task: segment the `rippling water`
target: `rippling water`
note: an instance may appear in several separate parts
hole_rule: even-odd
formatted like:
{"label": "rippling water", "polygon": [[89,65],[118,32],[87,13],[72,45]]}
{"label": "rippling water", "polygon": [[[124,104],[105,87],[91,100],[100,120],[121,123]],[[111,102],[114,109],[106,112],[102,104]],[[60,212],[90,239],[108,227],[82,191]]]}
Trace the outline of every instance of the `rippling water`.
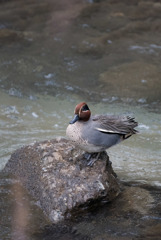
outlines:
{"label": "rippling water", "polygon": [[161,31],[160,24],[161,4],[156,1],[134,1],[130,3],[126,1],[76,1],[28,1],[18,1],[0,1],[0,8],[0,128],[0,170],[4,167],[12,152],[23,145],[36,141],[55,138],[57,136],[65,136],[65,131],[69,121],[72,117],[75,105],[80,101],[86,101],[93,114],[104,114],[108,113],[133,115],[139,123],[138,129],[139,133],[122,143],[108,150],[114,169],[122,181],[130,181],[157,186],[161,186],[161,81],[160,77],[161,47]]}
{"label": "rippling water", "polygon": [[[5,104],[1,104],[0,108],[1,114],[0,122],[1,146],[1,168],[3,167],[9,158],[11,153],[22,145],[45,139],[51,139],[57,136],[65,136],[66,127],[73,115],[75,104],[82,100],[79,96],[74,96],[70,95],[70,99],[67,101],[58,97],[35,95],[35,101],[27,98],[20,98],[1,92],[1,103],[5,101]],[[93,114],[101,114],[105,113],[114,114],[129,114],[135,116],[140,125],[138,126],[139,133],[122,143],[108,150],[114,169],[123,180],[133,180],[160,186],[161,184],[161,161],[160,163],[161,150],[160,146],[161,142],[161,114],[157,113],[151,112],[146,108],[142,106],[130,106],[126,104],[100,102],[100,103],[88,101],[90,107]]]}

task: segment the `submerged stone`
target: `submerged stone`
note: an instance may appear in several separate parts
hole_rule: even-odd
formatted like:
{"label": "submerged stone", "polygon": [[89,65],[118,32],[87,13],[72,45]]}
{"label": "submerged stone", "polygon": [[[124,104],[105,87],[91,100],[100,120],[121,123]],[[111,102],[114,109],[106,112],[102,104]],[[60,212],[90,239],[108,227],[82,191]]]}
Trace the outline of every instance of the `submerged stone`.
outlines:
{"label": "submerged stone", "polygon": [[[117,96],[119,96],[123,99],[126,95],[126,99],[128,100],[127,97],[131,98],[135,98],[136,94],[136,90],[139,86],[140,91],[137,91],[138,102],[141,103],[146,103],[146,98],[149,103],[149,101],[153,101],[160,96],[160,89],[157,88],[158,85],[160,80],[158,77],[159,69],[156,65],[147,63],[140,61],[133,61],[135,62],[125,63],[122,64],[118,67],[113,67],[107,71],[101,73],[99,78],[101,83],[102,83],[106,84],[102,87],[105,89],[108,88],[109,91]],[[137,45],[130,48],[133,52],[135,48],[136,51],[148,51],[153,48],[152,47],[146,48]],[[148,89],[151,89],[151,93],[149,96]],[[117,90],[115,89],[116,87],[117,85]]]}
{"label": "submerged stone", "polygon": [[17,150],[13,153],[4,170],[6,172],[13,173],[20,180],[22,184],[29,192],[33,196],[50,220],[55,223],[70,217],[82,213],[82,212],[98,206],[110,201],[116,197],[120,193],[120,189],[116,175],[113,171],[109,158],[106,152],[102,152],[99,158],[92,167],[87,166],[87,160],[83,151],[78,149],[68,140],[62,138],[58,138],[53,140],[35,143],[21,148]]}

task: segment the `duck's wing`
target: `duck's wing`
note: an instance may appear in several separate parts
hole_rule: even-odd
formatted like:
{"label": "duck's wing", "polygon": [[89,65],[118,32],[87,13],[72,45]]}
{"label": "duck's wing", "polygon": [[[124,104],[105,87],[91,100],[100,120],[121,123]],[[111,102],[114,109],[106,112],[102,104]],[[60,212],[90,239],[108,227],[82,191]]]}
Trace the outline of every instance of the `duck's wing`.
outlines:
{"label": "duck's wing", "polygon": [[99,131],[104,133],[119,134],[126,136],[124,137],[126,138],[137,132],[136,128],[135,130],[134,128],[138,126],[138,124],[133,117],[128,116],[124,116],[104,115],[97,115],[92,117],[93,122],[95,126],[95,129]]}

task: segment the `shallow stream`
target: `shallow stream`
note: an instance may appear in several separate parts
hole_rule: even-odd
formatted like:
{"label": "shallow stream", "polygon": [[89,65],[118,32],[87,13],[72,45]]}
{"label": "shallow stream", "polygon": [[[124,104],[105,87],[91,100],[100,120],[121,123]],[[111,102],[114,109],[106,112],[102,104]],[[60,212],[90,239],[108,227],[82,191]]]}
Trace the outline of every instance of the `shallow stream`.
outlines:
{"label": "shallow stream", "polygon": [[[139,133],[126,141],[108,150],[109,157],[112,162],[114,170],[125,185],[129,182],[134,182],[132,186],[143,187],[154,197],[153,205],[150,213],[144,212],[142,217],[137,213],[133,215],[123,217],[118,213],[118,217],[108,207],[92,215],[71,224],[79,231],[85,231],[87,239],[108,239],[109,235],[113,239],[133,239],[141,237],[139,229],[137,232],[136,221],[140,230],[140,225],[150,227],[146,221],[153,221],[154,238],[146,239],[159,239],[159,231],[161,224],[160,190],[161,186],[161,70],[160,66],[161,58],[161,2],[137,0],[130,1],[89,1],[85,0],[79,1],[32,0],[26,1],[19,0],[13,1],[0,1],[0,134],[0,170],[4,167],[12,152],[18,148],[31,142],[54,138],[58,136],[65,136],[65,130],[73,114],[75,105],[81,101],[87,102],[93,114],[126,114],[134,116],[139,123],[138,129]],[[12,180],[9,176],[1,175],[0,192],[2,214],[0,239],[11,239],[12,231],[12,219],[14,219],[14,206],[16,202]],[[28,204],[31,205],[29,217],[33,225],[25,234],[23,239],[37,239],[32,233],[38,231],[40,222],[42,223],[43,215],[39,212],[31,199],[24,192],[24,198],[28,199]],[[58,229],[59,239],[80,239],[64,227],[66,230]],[[109,214],[114,216],[113,224],[107,229],[98,223],[97,218],[102,222],[105,217],[108,223]],[[132,219],[128,231],[125,235],[127,223],[117,231],[117,222],[127,218]],[[141,218],[141,223],[137,222],[137,217]],[[47,220],[43,220],[43,225],[47,224]],[[113,202],[112,209],[116,208]],[[135,225],[134,231],[130,230]],[[46,237],[41,239],[51,239]]]}

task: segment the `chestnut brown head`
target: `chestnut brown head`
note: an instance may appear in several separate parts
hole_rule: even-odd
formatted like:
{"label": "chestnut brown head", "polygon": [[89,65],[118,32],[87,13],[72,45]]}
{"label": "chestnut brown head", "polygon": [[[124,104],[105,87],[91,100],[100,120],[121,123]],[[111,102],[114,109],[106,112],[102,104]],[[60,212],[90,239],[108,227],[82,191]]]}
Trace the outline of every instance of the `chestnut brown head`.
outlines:
{"label": "chestnut brown head", "polygon": [[79,103],[78,105],[76,105],[74,113],[75,115],[72,121],[70,121],[70,124],[72,124],[79,120],[84,121],[88,121],[91,115],[91,112],[88,106],[85,102],[83,102]]}

